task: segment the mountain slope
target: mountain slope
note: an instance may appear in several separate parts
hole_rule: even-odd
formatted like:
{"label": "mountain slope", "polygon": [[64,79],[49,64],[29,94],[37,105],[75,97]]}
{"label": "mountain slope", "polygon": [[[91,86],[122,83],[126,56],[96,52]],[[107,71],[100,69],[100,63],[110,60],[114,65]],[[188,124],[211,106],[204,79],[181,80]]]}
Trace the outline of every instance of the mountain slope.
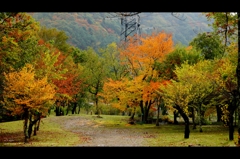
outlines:
{"label": "mountain slope", "polygon": [[[31,13],[31,15],[42,25],[51,28],[56,28],[65,31],[69,37],[68,42],[73,45],[81,49],[85,49],[89,46],[94,47],[92,48],[106,47],[106,45],[114,41],[119,43],[120,39],[121,27],[121,23],[120,18],[110,18],[114,13],[100,12],[41,12]],[[163,31],[173,34],[173,39],[175,43],[181,43],[186,45],[200,32],[204,32],[211,31],[211,28],[207,24],[207,19],[199,13],[181,13],[181,18],[184,18],[186,20],[180,20],[169,13],[157,12],[143,12],[139,14],[140,18],[140,33],[150,33],[153,31]]]}

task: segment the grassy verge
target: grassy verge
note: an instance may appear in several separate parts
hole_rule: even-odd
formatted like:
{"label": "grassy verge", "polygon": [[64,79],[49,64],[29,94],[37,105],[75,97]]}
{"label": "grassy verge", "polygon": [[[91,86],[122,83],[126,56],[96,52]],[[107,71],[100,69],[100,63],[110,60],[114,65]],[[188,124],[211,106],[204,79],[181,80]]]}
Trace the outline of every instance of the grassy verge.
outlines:
{"label": "grassy verge", "polygon": [[30,147],[38,146],[36,147],[43,146],[70,146],[75,145],[81,143],[81,138],[80,140],[79,135],[74,133],[63,130],[58,124],[50,122],[49,120],[51,117],[47,118],[43,118],[39,130],[36,136],[32,136],[28,143],[24,144],[23,141],[24,137],[23,132],[23,121],[16,121],[10,122],[0,123],[0,146],[11,146],[18,147],[18,146],[22,147],[27,147],[32,146]]}
{"label": "grassy verge", "polygon": [[[144,139],[144,146],[165,146],[163,147],[172,146],[179,146],[184,147],[189,145],[210,146],[216,147],[221,146],[236,146],[235,143],[237,140],[238,135],[236,129],[234,135],[234,141],[229,141],[228,136],[228,127],[224,127],[223,125],[202,125],[203,132],[199,132],[198,126],[196,130],[192,130],[192,126],[190,126],[190,139],[184,139],[184,124],[175,125],[169,124],[157,126],[154,124],[139,124],[131,125],[127,123],[129,116],[101,115],[101,118],[99,118],[95,115],[87,115],[81,114],[79,115],[71,115],[58,117],[54,116],[54,115],[43,119],[43,121],[40,126],[40,130],[37,132],[37,136],[32,136],[28,144],[24,144],[23,141],[24,137],[23,132],[23,121],[16,121],[10,122],[0,123],[0,146],[24,146],[28,147],[41,146],[72,146],[79,145],[84,137],[84,136],[64,130],[61,126],[62,125],[66,124],[66,122],[80,120],[84,118],[88,119],[98,125],[103,125],[109,129],[120,128],[126,128],[139,133]],[[79,118],[80,115],[83,118]]]}
{"label": "grassy verge", "polygon": [[211,147],[222,146],[220,147],[227,146],[225,147],[232,146],[236,146],[237,139],[238,135],[236,128],[235,127],[234,137],[234,141],[229,141],[228,137],[229,133],[228,128],[222,125],[202,125],[203,132],[199,132],[198,126],[194,131],[190,124],[190,135],[189,139],[184,139],[184,128],[185,128],[183,124],[176,125],[170,124],[165,125],[155,126],[155,124],[142,124],[130,125],[125,122],[130,118],[126,116],[118,116],[102,115],[102,118],[95,118],[94,121],[105,126],[113,128],[113,127],[124,128],[131,128],[144,133],[143,137],[145,138],[144,144],[147,146],[179,146],[183,147],[191,145],[196,146],[204,146]]}

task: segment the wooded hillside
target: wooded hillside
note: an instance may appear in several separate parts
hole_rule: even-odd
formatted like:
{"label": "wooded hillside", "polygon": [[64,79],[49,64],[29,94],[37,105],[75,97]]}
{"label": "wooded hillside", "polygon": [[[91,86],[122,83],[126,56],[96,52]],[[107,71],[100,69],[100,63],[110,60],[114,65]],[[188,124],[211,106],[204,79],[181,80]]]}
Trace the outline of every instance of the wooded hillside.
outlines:
{"label": "wooded hillside", "polygon": [[[36,13],[30,13],[40,24],[49,28],[56,28],[65,31],[69,38],[68,41],[71,44],[81,49],[85,49],[89,46],[94,47],[92,48],[106,47],[106,45],[112,42],[120,42],[121,22],[119,18],[111,18],[113,13],[105,12],[95,12],[93,13],[85,12],[38,12]],[[175,43],[181,43],[186,45],[198,34],[196,33],[211,31],[211,28],[207,25],[208,23],[206,17],[201,15],[203,13],[180,13],[181,17],[180,18],[185,20],[181,20],[171,15],[171,12],[143,12],[139,14],[140,18],[140,29],[141,33],[150,33],[154,31],[159,32],[163,30],[166,32],[173,34],[173,39]]]}

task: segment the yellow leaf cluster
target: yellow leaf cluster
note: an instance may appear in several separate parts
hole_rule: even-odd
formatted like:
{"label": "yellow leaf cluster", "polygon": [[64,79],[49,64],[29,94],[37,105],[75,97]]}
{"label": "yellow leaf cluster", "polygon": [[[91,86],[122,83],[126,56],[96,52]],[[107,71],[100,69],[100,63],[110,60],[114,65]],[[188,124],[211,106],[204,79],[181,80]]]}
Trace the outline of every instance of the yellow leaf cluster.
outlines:
{"label": "yellow leaf cluster", "polygon": [[55,91],[53,86],[49,84],[48,83],[47,78],[37,79],[35,79],[35,74],[33,66],[29,64],[28,64],[19,71],[14,71],[7,74],[6,73],[4,74],[5,78],[5,83],[3,95],[4,99],[4,104],[5,108],[13,112],[13,114],[20,114],[25,110],[47,111],[46,110],[47,108],[45,107],[47,103],[51,102],[55,94]]}

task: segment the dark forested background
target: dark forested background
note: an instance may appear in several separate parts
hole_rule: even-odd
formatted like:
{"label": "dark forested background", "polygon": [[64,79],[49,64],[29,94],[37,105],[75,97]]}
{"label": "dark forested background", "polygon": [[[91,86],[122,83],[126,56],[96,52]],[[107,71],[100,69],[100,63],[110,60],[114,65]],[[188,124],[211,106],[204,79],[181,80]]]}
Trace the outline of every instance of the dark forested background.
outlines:
{"label": "dark forested background", "polygon": [[[106,45],[114,41],[119,43],[120,37],[121,27],[121,23],[119,18],[110,18],[114,13],[102,12],[38,12],[36,13],[30,13],[41,25],[50,28],[56,28],[65,31],[68,37],[69,37],[68,42],[73,45],[81,49],[85,49],[89,46],[94,47],[92,48],[106,47]],[[166,32],[173,34],[173,39],[175,43],[181,43],[186,46],[198,33],[211,31],[211,29],[208,25],[208,22],[205,16],[198,12],[179,13],[180,18],[185,20],[181,20],[171,15],[171,12],[143,12],[139,14],[140,18],[140,25],[141,33],[150,33],[154,31],[158,32],[163,30]]]}

